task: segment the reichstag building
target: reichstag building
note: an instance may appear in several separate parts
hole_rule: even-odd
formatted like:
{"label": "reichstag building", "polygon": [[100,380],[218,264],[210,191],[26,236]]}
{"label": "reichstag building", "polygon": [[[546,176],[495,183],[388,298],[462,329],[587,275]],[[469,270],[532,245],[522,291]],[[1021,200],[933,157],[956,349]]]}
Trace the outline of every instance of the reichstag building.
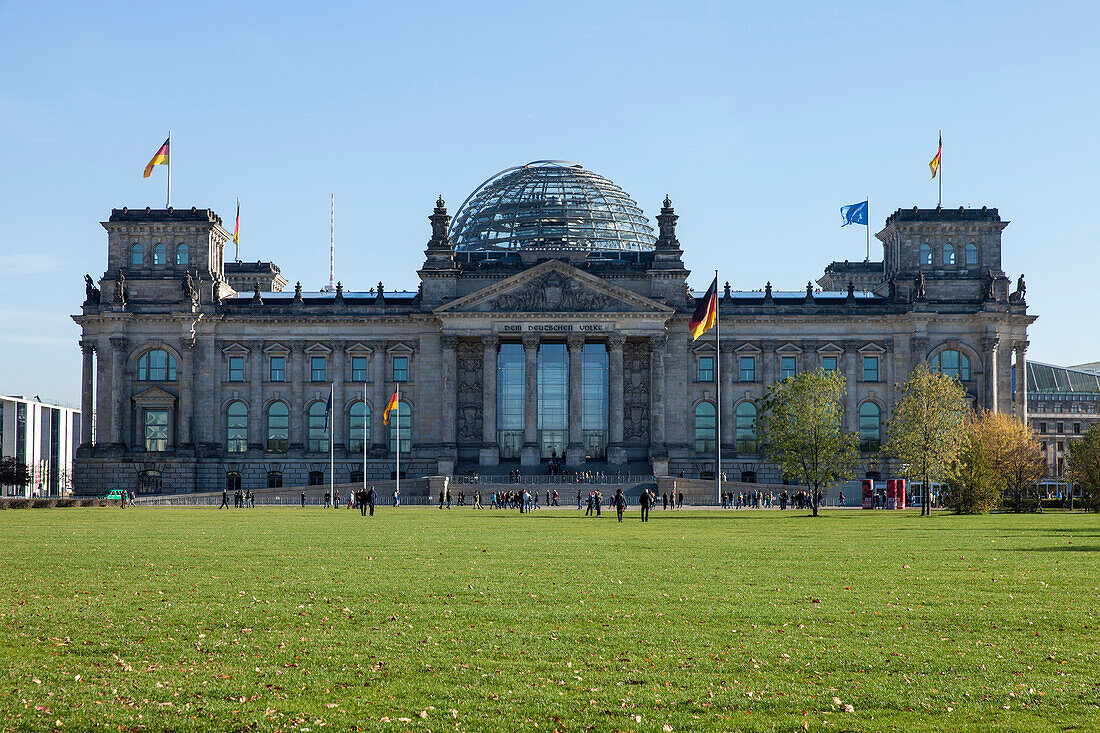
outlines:
{"label": "reichstag building", "polygon": [[[274,262],[225,262],[230,233],[212,209],[114,209],[107,223],[107,267],[97,282],[88,277],[85,302],[75,319],[82,329],[83,375],[83,420],[75,483],[83,494],[117,486],[145,493],[246,489],[328,483],[331,439],[338,483],[391,477],[400,443],[402,477],[544,471],[553,457],[568,471],[593,467],[614,473],[701,476],[712,470],[715,441],[723,442],[723,469],[731,480],[776,481],[778,473],[759,451],[756,403],[775,380],[820,367],[842,371],[848,382],[845,421],[859,435],[866,473],[887,475],[892,466],[877,455],[899,382],[920,362],[960,378],[977,406],[1026,416],[1025,390],[1015,391],[1012,370],[1025,364],[1028,324],[1022,277],[1015,287],[1002,268],[1002,220],[996,209],[898,209],[876,235],[883,245],[882,262],[828,264],[817,288],[720,290],[721,345],[716,348],[713,329],[693,343],[687,325],[697,303],[676,231],[677,215],[667,197],[656,216],[656,232],[638,205],[614,182],[573,162],[541,161],[503,171],[476,188],[451,217],[438,199],[416,290],[308,291],[290,285]],[[382,409],[400,386],[399,418],[384,426]],[[326,430],[326,403],[333,396],[333,434]],[[702,293],[712,276],[707,271],[692,282]]]}

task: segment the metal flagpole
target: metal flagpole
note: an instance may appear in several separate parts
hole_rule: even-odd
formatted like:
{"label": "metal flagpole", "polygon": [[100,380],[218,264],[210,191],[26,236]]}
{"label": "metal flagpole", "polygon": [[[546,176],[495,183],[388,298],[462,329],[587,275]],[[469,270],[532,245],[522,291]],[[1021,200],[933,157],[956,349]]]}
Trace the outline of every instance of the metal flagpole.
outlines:
{"label": "metal flagpole", "polygon": [[397,416],[395,420],[396,434],[396,491],[400,496],[400,406],[399,383],[397,383],[395,391],[396,399],[397,403],[395,409]]}
{"label": "metal flagpole", "polygon": [[869,232],[870,228],[869,203],[869,194],[866,200],[866,209],[865,213],[866,221],[867,253],[866,256],[865,263],[869,263]]}
{"label": "metal flagpole", "polygon": [[938,185],[939,189],[939,201],[938,208],[942,208],[942,130],[939,131],[938,152],[940,160],[937,169],[938,177],[939,181]]}
{"label": "metal flagpole", "polygon": [[363,491],[366,491],[366,422],[366,382],[363,382]]}
{"label": "metal flagpole", "polygon": [[336,504],[334,488],[334,440],[333,429],[335,406],[333,403],[334,395],[334,385],[330,382],[329,419],[329,424],[330,462],[330,497],[334,509],[337,508]]}
{"label": "metal flagpole", "polygon": [[170,201],[171,191],[171,162],[172,158],[171,143],[171,133],[169,130],[168,141],[168,150],[167,173],[167,184],[166,209],[171,207]]}
{"label": "metal flagpole", "polygon": [[716,268],[715,273],[715,334],[715,367],[716,389],[716,464],[715,469],[716,497],[721,507],[721,493],[722,489],[721,478],[721,387],[720,358],[720,304],[721,300],[718,294],[718,271]]}

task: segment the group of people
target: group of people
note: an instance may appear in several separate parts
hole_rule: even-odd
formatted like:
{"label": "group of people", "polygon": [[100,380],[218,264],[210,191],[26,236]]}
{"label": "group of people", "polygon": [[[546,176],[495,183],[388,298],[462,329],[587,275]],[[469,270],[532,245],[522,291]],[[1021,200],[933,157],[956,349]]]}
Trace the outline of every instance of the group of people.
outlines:
{"label": "group of people", "polygon": [[[244,491],[236,490],[233,495],[233,508],[255,508],[255,494],[250,490]],[[229,495],[227,490],[223,489],[222,496],[222,501],[218,508],[229,508]]]}

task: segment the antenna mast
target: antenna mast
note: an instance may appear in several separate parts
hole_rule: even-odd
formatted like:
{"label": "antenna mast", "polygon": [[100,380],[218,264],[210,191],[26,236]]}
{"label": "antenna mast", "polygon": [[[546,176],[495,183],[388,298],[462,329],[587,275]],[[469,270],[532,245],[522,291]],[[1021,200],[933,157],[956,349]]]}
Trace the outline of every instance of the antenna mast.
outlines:
{"label": "antenna mast", "polygon": [[329,292],[335,292],[334,265],[334,194],[331,194],[330,205],[330,280],[328,286]]}

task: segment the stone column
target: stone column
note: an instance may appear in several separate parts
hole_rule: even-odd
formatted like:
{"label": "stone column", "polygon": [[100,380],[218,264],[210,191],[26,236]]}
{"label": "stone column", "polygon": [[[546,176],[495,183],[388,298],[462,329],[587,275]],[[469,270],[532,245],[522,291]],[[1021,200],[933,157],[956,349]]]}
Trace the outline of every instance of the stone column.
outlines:
{"label": "stone column", "polygon": [[584,335],[572,335],[566,338],[569,359],[568,414],[569,423],[566,453],[566,464],[575,466],[584,463],[585,453],[583,442],[583,376],[582,372],[584,339]]}
{"label": "stone column", "polygon": [[499,338],[494,335],[482,336],[483,352],[483,406],[482,410],[483,432],[482,444],[479,450],[479,462],[483,465],[499,465],[499,449],[497,441],[497,368],[499,349]]}
{"label": "stone column", "polygon": [[263,422],[264,397],[263,392],[263,372],[264,364],[263,341],[257,340],[250,343],[250,383],[249,406],[247,429],[248,436],[247,445],[250,450],[264,450]]}
{"label": "stone column", "polygon": [[195,338],[184,338],[179,340],[179,350],[181,361],[177,375],[179,387],[178,402],[178,421],[177,448],[194,449],[194,412],[196,392],[195,387],[194,349],[195,343]]}
{"label": "stone column", "polygon": [[304,342],[291,342],[287,368],[291,378],[289,407],[289,436],[288,445],[291,450],[304,450],[306,441],[304,422],[304,384],[305,374],[309,368],[309,362],[304,350]]}
{"label": "stone column", "polygon": [[454,452],[456,447],[457,396],[456,385],[457,357],[456,351],[458,342],[457,336],[444,334],[441,338],[442,356],[441,382],[442,400],[442,407],[440,412],[442,424],[441,437],[444,451]]}
{"label": "stone column", "polygon": [[720,361],[720,375],[715,375],[720,378],[721,400],[719,407],[721,411],[721,434],[720,438],[723,446],[729,446],[727,454],[732,456],[735,441],[734,386],[734,355],[732,343],[722,343],[720,347],[720,353],[716,356]]}
{"label": "stone column", "polygon": [[650,337],[651,347],[651,379],[650,402],[651,455],[667,458],[667,450],[665,444],[665,349],[668,339],[667,335]]}
{"label": "stone column", "polygon": [[129,408],[129,399],[126,398],[123,384],[127,342],[126,338],[112,337],[110,343],[112,348],[111,371],[112,414],[111,425],[111,444],[120,445],[124,443],[123,428],[124,410]]}
{"label": "stone column", "polygon": [[[848,342],[844,344],[843,362],[841,367],[846,380],[846,391],[844,402],[843,429],[854,432],[858,430],[858,405],[863,396],[863,387],[861,377],[861,356],[858,350],[859,346],[858,342]],[[885,369],[885,358],[879,369]]]}
{"label": "stone column", "polygon": [[93,406],[94,388],[94,343],[89,340],[80,340],[83,360],[82,365],[81,421],[81,429],[80,446],[88,446],[92,445],[93,429],[93,418],[94,410]]}
{"label": "stone column", "polygon": [[524,334],[523,343],[525,355],[525,403],[524,442],[521,452],[521,466],[537,466],[540,462],[540,453],[538,441],[537,427],[538,423],[537,360],[540,337],[536,334]]}
{"label": "stone column", "polygon": [[371,389],[372,400],[373,404],[371,415],[371,452],[376,455],[382,455],[387,452],[389,443],[385,430],[389,426],[384,426],[382,420],[384,411],[390,395],[385,393],[386,342],[381,341],[372,343],[371,367],[373,375]]}
{"label": "stone column", "polygon": [[622,465],[628,461],[624,441],[624,370],[623,349],[626,339],[622,334],[613,334],[608,337],[609,361],[609,390],[608,399],[609,444],[607,453],[609,464]]}
{"label": "stone column", "polygon": [[333,387],[332,426],[330,438],[336,451],[344,449],[346,445],[345,435],[347,424],[345,409],[345,355],[346,343],[342,341],[333,341],[332,345],[333,350],[330,368],[330,376]]}
{"label": "stone column", "polygon": [[998,369],[997,369],[999,338],[995,336],[985,336],[982,340],[982,347],[983,371],[985,372],[984,399],[986,409],[995,413],[1000,411],[999,406]]}
{"label": "stone column", "polygon": [[97,384],[96,391],[95,432],[94,436],[95,444],[104,446],[110,444],[111,430],[112,403],[114,398],[111,392],[111,351],[109,339],[105,336],[101,336],[96,345],[96,374]]}
{"label": "stone column", "polygon": [[1015,403],[1016,417],[1026,425],[1028,413],[1026,354],[1029,343],[1026,339],[1013,342],[1016,358],[1016,382]]}
{"label": "stone column", "polygon": [[779,372],[778,357],[776,353],[776,344],[773,342],[761,342],[760,367],[760,378],[765,394],[770,386],[778,381]]}

